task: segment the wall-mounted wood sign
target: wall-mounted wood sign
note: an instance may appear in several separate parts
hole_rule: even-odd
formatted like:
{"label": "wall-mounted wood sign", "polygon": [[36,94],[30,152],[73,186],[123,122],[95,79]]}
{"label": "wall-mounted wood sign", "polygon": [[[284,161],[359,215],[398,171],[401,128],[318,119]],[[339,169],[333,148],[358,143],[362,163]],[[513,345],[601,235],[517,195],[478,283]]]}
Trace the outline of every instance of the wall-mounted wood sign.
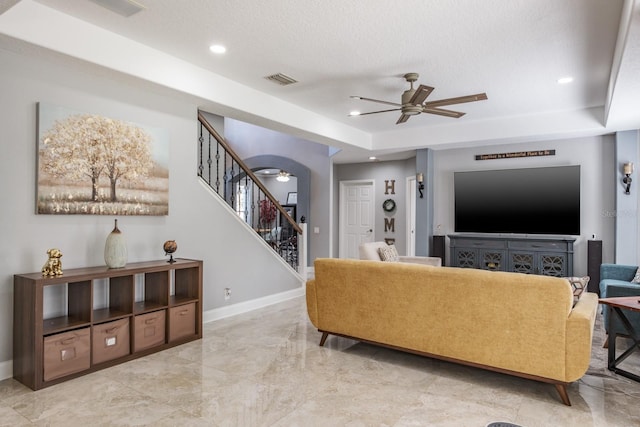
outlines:
{"label": "wall-mounted wood sign", "polygon": [[527,151],[504,153],[488,154],[476,155],[474,160],[488,160],[499,159],[516,158],[527,157],[550,156],[555,156],[556,150],[534,150],[532,151]]}
{"label": "wall-mounted wood sign", "polygon": [[384,218],[384,231],[386,232],[390,231],[391,232],[395,232],[395,218]]}
{"label": "wall-mounted wood sign", "polygon": [[395,195],[395,180],[385,180],[385,195],[390,194]]}

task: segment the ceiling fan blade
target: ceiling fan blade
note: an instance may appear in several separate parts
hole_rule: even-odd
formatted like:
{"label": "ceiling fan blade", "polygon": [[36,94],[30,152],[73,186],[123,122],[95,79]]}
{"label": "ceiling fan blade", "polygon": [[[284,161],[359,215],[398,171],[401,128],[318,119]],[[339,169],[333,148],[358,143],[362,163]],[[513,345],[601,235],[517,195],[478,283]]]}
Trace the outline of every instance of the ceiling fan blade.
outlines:
{"label": "ceiling fan blade", "polygon": [[393,102],[386,101],[374,99],[358,96],[351,96],[351,98],[368,101],[391,105],[400,107],[402,105],[401,104]]}
{"label": "ceiling fan blade", "polygon": [[459,118],[466,114],[466,113],[449,110],[438,108],[423,107],[423,112],[426,113],[438,115],[455,118]]}
{"label": "ceiling fan blade", "polygon": [[415,105],[422,104],[435,88],[427,86],[421,84],[416,90],[414,94],[410,100],[409,103]]}
{"label": "ceiling fan blade", "polygon": [[439,100],[424,103],[424,106],[428,108],[435,107],[464,103],[477,101],[484,100],[488,99],[486,93],[479,93],[481,94],[470,95],[458,97]]}
{"label": "ceiling fan blade", "polygon": [[398,120],[397,120],[396,124],[400,124],[405,122],[411,117],[410,115],[402,114]]}
{"label": "ceiling fan blade", "polygon": [[395,111],[400,111],[400,108],[395,108],[397,109],[382,110],[370,112],[362,113],[353,115],[349,115],[355,117],[365,115],[381,113]]}

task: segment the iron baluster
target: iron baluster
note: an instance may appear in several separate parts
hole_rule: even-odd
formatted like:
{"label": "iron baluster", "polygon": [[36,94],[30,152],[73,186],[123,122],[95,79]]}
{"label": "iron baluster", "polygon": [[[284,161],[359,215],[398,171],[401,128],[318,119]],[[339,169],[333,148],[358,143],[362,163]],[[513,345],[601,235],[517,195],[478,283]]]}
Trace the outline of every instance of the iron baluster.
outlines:
{"label": "iron baluster", "polygon": [[203,134],[203,127],[202,123],[200,123],[200,127],[199,146],[200,146],[199,153],[200,154],[198,170],[198,176],[202,177],[204,167],[203,164],[203,145],[204,141]]}
{"label": "iron baluster", "polygon": [[216,145],[216,156],[215,154],[216,162],[216,181],[215,185],[216,193],[220,194],[220,145],[218,142]]}

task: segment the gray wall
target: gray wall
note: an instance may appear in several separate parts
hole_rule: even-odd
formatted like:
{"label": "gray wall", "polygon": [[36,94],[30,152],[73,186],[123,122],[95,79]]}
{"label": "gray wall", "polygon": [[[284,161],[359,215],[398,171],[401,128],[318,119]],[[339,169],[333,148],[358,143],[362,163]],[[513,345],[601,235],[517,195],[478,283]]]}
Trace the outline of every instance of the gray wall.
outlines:
{"label": "gray wall", "polygon": [[[587,241],[594,235],[603,242],[603,262],[614,262],[615,228],[617,217],[615,197],[632,200],[628,215],[632,221],[637,221],[635,197],[620,195],[620,184],[621,176],[614,158],[615,148],[615,139],[612,135],[539,142],[431,151],[419,150],[420,168],[431,172],[425,174],[425,197],[428,201],[432,197],[433,221],[427,205],[425,215],[417,218],[419,229],[426,224],[431,227],[428,234],[454,234],[454,223],[453,172],[460,171],[502,169],[568,165],[581,165],[581,235],[577,237],[575,245],[574,275],[587,275]],[[396,179],[396,194],[394,198],[398,206],[395,237],[399,252],[405,252],[406,215],[405,211],[405,177],[410,176],[416,172],[416,157],[405,161],[380,162],[334,165],[335,238],[338,243],[339,197],[338,192],[340,180],[374,179],[376,183],[376,241],[390,236],[385,234],[381,204],[388,196],[384,196],[384,179]],[[556,149],[556,156],[516,158],[476,161],[474,155],[538,150]],[[416,236],[416,254],[424,256],[421,240]],[[632,227],[629,239],[637,240],[636,228]],[[634,145],[628,155],[637,155],[637,145]],[[334,256],[338,257],[338,244],[334,249]],[[634,265],[638,262],[635,257],[628,262]],[[616,191],[611,191],[612,182],[616,183]],[[449,262],[448,238],[446,256]],[[637,138],[634,132],[634,144]]]}
{"label": "gray wall", "polygon": [[[603,262],[613,262],[615,214],[614,195],[611,189],[611,183],[614,172],[614,136],[601,136],[519,144],[500,145],[469,149],[456,149],[435,151],[434,202],[434,228],[441,226],[442,234],[454,233],[453,212],[454,207],[453,190],[453,173],[457,171],[484,170],[552,166],[581,165],[581,235],[577,237],[575,245],[574,275],[587,275],[587,241],[594,234],[603,241]],[[556,156],[499,159],[476,161],[474,155],[538,150],[556,149]],[[447,247],[447,261],[450,253]]]}
{"label": "gray wall", "polygon": [[[231,119],[225,119],[225,136],[239,156],[244,159],[266,155],[272,155],[285,157],[305,166],[310,170],[310,185],[308,197],[310,203],[308,215],[301,211],[299,215],[306,214],[309,233],[309,258],[312,262],[316,257],[329,257],[329,226],[330,198],[328,189],[330,180],[330,160],[328,147],[299,138]],[[303,194],[297,194],[300,202]],[[318,233],[313,232],[317,227]]]}
{"label": "gray wall", "polygon": [[[615,196],[615,209],[612,214],[616,218],[615,241],[615,262],[619,264],[638,265],[638,219],[637,215],[638,203],[638,186],[640,180],[636,179],[640,165],[638,161],[638,130],[617,132],[615,146],[615,157],[613,171],[611,178],[613,184],[611,187]],[[634,172],[631,176],[633,181],[630,190],[630,194],[625,194],[625,186],[623,182],[623,165],[628,162],[634,163]]]}
{"label": "gray wall", "polygon": [[[395,238],[395,244],[401,256],[406,253],[406,206],[406,178],[416,175],[415,158],[404,160],[349,164],[334,164],[334,203],[336,207],[334,214],[335,245],[333,249],[334,257],[338,257],[339,245],[338,235],[339,225],[339,181],[361,180],[370,179],[375,181],[375,217],[374,240],[381,241],[387,238]],[[383,212],[382,205],[385,199],[393,199],[396,203],[396,210],[392,213]],[[395,180],[395,194],[385,194],[385,180]],[[385,231],[384,219],[393,217],[395,221],[395,232]]]}
{"label": "gray wall", "polygon": [[[301,284],[281,262],[274,262],[276,255],[223,204],[217,201],[197,178],[197,101],[162,88],[124,76],[116,78],[97,67],[57,55],[37,58],[0,50],[0,121],[2,152],[0,159],[0,193],[2,197],[0,231],[3,241],[0,250],[0,370],[4,371],[12,355],[13,273],[39,272],[46,259],[46,249],[55,247],[62,250],[63,269],[104,264],[103,254],[106,237],[113,228],[113,216],[97,216],[35,215],[36,163],[36,103],[40,101],[115,118],[166,129],[170,140],[170,196],[169,215],[157,217],[120,217],[118,223],[127,240],[130,262],[164,258],[162,245],[165,240],[175,239],[178,244],[177,256],[204,260],[204,311],[299,288]],[[232,299],[225,302],[223,292],[224,287],[232,287]]]}

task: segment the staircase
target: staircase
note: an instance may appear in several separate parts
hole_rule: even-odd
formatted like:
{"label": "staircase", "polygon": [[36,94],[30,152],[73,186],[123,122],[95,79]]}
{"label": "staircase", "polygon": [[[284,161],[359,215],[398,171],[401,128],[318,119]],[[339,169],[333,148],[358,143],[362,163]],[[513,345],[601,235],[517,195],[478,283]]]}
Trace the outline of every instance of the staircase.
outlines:
{"label": "staircase", "polygon": [[199,151],[198,176],[222,198],[244,222],[260,236],[268,246],[280,256],[294,270],[304,275],[303,269],[306,264],[306,257],[304,247],[305,235],[303,231],[306,227],[297,224],[263,184],[232,149],[227,141],[217,133],[200,111],[198,115],[199,127]]}

